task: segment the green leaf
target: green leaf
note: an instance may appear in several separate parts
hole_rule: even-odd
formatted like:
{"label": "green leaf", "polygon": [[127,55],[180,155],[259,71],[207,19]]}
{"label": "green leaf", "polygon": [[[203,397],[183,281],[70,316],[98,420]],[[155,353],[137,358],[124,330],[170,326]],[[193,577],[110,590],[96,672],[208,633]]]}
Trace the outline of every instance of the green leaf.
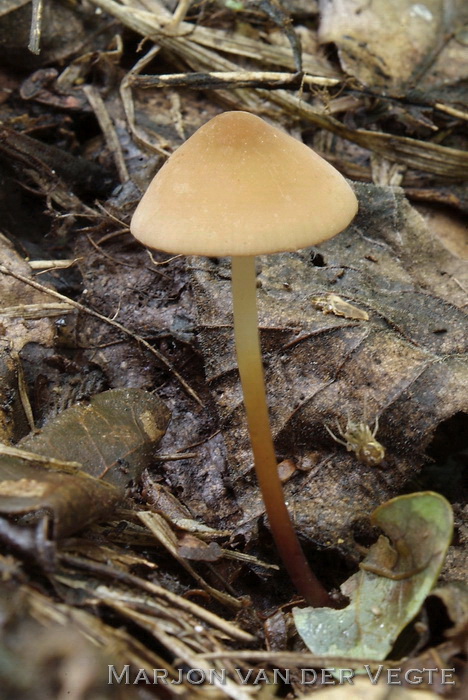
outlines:
{"label": "green leaf", "polygon": [[440,495],[430,492],[423,492],[398,497],[388,501],[374,511],[371,523],[381,528],[388,537],[380,536],[361,565],[361,570],[350,578],[342,587],[343,593],[351,598],[349,605],[342,610],[307,608],[293,610],[297,630],[310,650],[316,654],[382,660],[387,656],[400,632],[417,614],[438,577],[452,536],[453,516],[450,504]]}

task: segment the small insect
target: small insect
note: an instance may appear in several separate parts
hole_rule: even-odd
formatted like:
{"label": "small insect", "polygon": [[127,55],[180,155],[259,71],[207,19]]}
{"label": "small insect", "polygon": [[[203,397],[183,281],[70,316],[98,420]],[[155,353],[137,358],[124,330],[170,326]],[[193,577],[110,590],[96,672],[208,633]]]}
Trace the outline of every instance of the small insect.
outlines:
{"label": "small insect", "polygon": [[332,293],[322,296],[317,296],[311,297],[311,301],[314,306],[326,314],[330,313],[350,319],[369,321],[369,316],[367,312],[355,306],[354,306],[337,295]]}
{"label": "small insect", "polygon": [[349,419],[344,430],[337,420],[338,433],[341,437],[337,437],[329,427],[325,423],[324,427],[334,440],[346,447],[347,451],[354,453],[359,461],[369,466],[377,466],[382,462],[385,456],[385,448],[376,440],[376,436],[378,429],[378,418],[376,418],[373,430],[364,422],[354,422]]}

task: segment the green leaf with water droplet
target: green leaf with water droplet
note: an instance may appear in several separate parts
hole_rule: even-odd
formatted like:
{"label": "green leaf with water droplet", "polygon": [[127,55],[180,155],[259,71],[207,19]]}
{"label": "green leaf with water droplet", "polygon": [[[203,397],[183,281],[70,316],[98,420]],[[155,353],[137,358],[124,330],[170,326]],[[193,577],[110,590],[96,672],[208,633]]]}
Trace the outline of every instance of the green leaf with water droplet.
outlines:
{"label": "green leaf with water droplet", "polygon": [[430,491],[395,497],[377,508],[372,517],[372,523],[382,529],[385,534],[370,549],[358,573],[352,576],[342,587],[342,592],[350,598],[349,606],[340,610],[325,608],[295,608],[293,612],[297,630],[313,654],[381,660],[387,656],[399,634],[418,613],[425,599],[437,580],[452,536],[453,516],[450,504],[440,495]]}

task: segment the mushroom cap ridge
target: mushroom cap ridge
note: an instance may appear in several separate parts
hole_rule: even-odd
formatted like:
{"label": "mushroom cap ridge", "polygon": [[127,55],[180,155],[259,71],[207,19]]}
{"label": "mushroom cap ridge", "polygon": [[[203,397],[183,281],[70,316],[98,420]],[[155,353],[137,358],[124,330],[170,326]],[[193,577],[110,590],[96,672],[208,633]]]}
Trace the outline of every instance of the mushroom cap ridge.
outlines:
{"label": "mushroom cap ridge", "polygon": [[196,254],[211,256],[244,256],[296,250],[317,244],[330,238],[346,228],[357,212],[357,200],[351,187],[337,170],[307,146],[250,113],[237,111],[223,113],[207,122],[173,153],[153,179],[136,210],[131,223],[131,231],[138,240],[149,247],[173,253]]}

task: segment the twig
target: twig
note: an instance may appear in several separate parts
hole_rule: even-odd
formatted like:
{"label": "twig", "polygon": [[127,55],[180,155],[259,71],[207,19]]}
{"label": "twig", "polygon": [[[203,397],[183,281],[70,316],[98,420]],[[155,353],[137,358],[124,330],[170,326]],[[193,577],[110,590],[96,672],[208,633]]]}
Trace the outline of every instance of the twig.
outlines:
{"label": "twig", "polygon": [[97,120],[104,135],[107,145],[113,156],[120,180],[123,183],[129,180],[129,175],[118,136],[105,105],[98,90],[93,85],[86,85],[82,88],[95,114]]}
{"label": "twig", "polygon": [[18,305],[0,308],[0,317],[30,319],[37,319],[48,318],[56,316],[62,316],[70,312],[72,308],[69,304],[59,303],[42,303]]}
{"label": "twig", "polygon": [[[0,444],[0,455],[12,457],[24,460],[30,462],[43,464],[47,466],[51,466],[59,470],[65,471],[68,473],[74,474],[78,471],[83,469],[83,465],[80,462],[66,461],[44,456],[33,452],[1,443]],[[83,472],[83,476],[90,476],[91,478],[95,478],[85,472]]]}
{"label": "twig", "polygon": [[119,581],[132,588],[137,588],[160,598],[175,607],[202,620],[233,638],[243,642],[255,641],[253,636],[228,621],[188,600],[158,585],[122,570],[113,568],[109,565],[91,561],[81,557],[60,553],[58,557],[60,561],[69,566],[80,568]]}
{"label": "twig", "polygon": [[204,653],[199,656],[205,660],[226,659],[232,658],[240,661],[265,662],[273,664],[278,667],[321,668],[332,666],[336,668],[342,666],[354,668],[363,668],[363,664],[368,665],[370,670],[374,672],[380,668],[394,667],[397,662],[394,661],[390,662],[371,660],[367,658],[351,658],[336,656],[316,655],[309,653],[281,651],[238,650],[236,651],[221,651],[209,653]]}
{"label": "twig", "polygon": [[89,242],[98,253],[110,261],[118,265],[121,265],[133,269],[140,269],[139,266],[128,263],[121,261],[107,253],[100,247],[99,243],[96,243],[90,235],[86,233],[86,237]]}
{"label": "twig", "polygon": [[42,26],[43,8],[43,0],[32,0],[32,12],[30,34],[28,49],[33,53],[37,55],[40,53],[40,42]]}
{"label": "twig", "polygon": [[199,456],[196,452],[188,452],[186,453],[164,454],[157,454],[152,458],[157,461],[175,461],[187,459],[193,459]]}
{"label": "twig", "polygon": [[259,87],[270,90],[281,88],[299,89],[302,84],[311,82],[312,77],[297,73],[261,71],[215,71],[211,72],[201,72],[155,75],[133,75],[128,78],[132,85],[143,89],[169,87],[187,87],[195,89],[221,89],[230,87],[239,88],[248,87],[252,88]]}
{"label": "twig", "polygon": [[[96,243],[99,246],[122,235],[130,232],[130,228],[128,226],[108,233],[102,236]],[[82,229],[83,231],[87,229]]]}
{"label": "twig", "polygon": [[20,357],[17,351],[13,351],[12,356],[17,368],[17,376],[19,395],[30,429],[33,433],[37,431],[35,423],[31,404],[29,398],[23,367]]}
{"label": "twig", "polygon": [[185,18],[189,8],[191,0],[179,0],[177,7],[173,14],[172,19],[164,28],[174,33],[178,31],[179,26]]}
{"label": "twig", "polygon": [[77,258],[73,259],[67,259],[45,260],[29,260],[28,263],[32,270],[40,270],[41,272],[37,274],[43,274],[44,272],[48,272],[53,269],[67,269],[77,263],[81,258]]}
{"label": "twig", "polygon": [[457,109],[449,105],[445,105],[442,103],[435,103],[434,107],[440,111],[446,113],[459,119],[468,120],[468,112]]}
{"label": "twig", "polygon": [[160,50],[160,46],[153,46],[145,56],[141,58],[123,79],[120,86],[120,94],[128,125],[136,141],[144,146],[148,147],[160,154],[166,156],[170,156],[170,151],[166,148],[170,144],[160,137],[161,146],[157,144],[136,124],[134,104],[132,94],[132,82],[141,70],[149,63]]}
{"label": "twig", "polygon": [[167,367],[189,395],[202,407],[203,403],[198,395],[183,378],[168,359],[161,353],[153,347],[143,338],[139,335],[134,333],[120,323],[109,318],[89,308],[84,305],[69,298],[64,295],[22,275],[12,271],[0,263],[0,272],[13,277],[18,280],[62,301],[81,311],[98,319],[116,328],[128,336],[132,338],[154,355],[157,359]]}
{"label": "twig", "polygon": [[[97,252],[110,261],[117,265],[121,265],[133,269],[141,269],[140,266],[124,262],[112,256],[104,251],[100,246],[99,241],[97,244],[90,235],[86,234],[87,239]],[[153,269],[152,267],[146,265],[143,267],[151,272],[151,273],[156,274],[165,279],[169,279],[165,274],[157,269]]]}
{"label": "twig", "polygon": [[157,261],[155,260],[153,255],[150,250],[147,249],[147,252],[153,265],[157,267],[165,265],[181,257],[181,255],[179,254],[173,256],[163,261]]}

